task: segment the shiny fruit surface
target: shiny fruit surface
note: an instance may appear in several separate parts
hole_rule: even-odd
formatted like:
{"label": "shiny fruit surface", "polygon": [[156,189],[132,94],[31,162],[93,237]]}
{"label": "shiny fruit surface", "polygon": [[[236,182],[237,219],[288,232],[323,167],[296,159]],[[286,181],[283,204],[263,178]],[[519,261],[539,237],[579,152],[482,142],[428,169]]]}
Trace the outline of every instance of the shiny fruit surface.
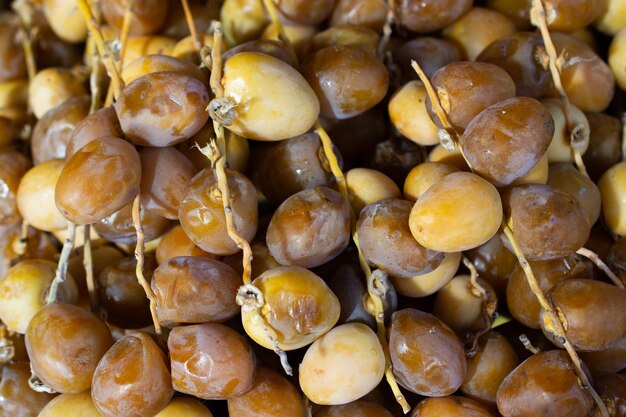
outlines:
{"label": "shiny fruit surface", "polygon": [[112,344],[112,339],[110,331],[106,324],[91,313],[77,306],[68,304],[54,303],[44,307],[31,319],[26,334],[26,345],[29,356],[34,371],[41,380],[57,392],[75,394],[86,390],[91,387],[93,375],[100,360]]}

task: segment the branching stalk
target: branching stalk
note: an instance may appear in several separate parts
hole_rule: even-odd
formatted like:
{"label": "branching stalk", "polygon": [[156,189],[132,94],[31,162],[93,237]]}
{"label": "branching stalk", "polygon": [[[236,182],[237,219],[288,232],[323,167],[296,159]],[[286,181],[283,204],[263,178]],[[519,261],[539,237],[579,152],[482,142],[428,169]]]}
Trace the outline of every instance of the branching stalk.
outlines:
{"label": "branching stalk", "polygon": [[21,225],[20,232],[20,236],[17,245],[15,245],[15,252],[18,259],[22,259],[28,250],[28,243],[29,237],[28,239],[29,226],[28,222],[23,218]]}
{"label": "branching stalk", "polygon": [[189,29],[191,36],[193,40],[194,47],[199,54],[202,47],[202,41],[198,35],[192,12],[191,11],[187,0],[181,0],[182,5],[187,25]]}
{"label": "branching stalk", "polygon": [[139,283],[143,288],[150,303],[150,310],[155,330],[157,334],[161,334],[162,332],[156,312],[156,297],[149,284],[146,280],[143,274],[143,270],[145,261],[144,256],[144,245],[145,237],[141,221],[140,210],[141,202],[140,195],[139,193],[133,202],[132,211],[133,224],[136,230],[137,240],[135,252],[135,257],[137,261],[136,268],[136,276]]}
{"label": "branching stalk", "polygon": [[74,247],[76,235],[76,226],[73,222],[68,222],[68,237],[65,239],[56,271],[55,276],[51,285],[47,300],[47,305],[57,301],[58,288],[65,280],[67,274],[68,262],[71,253]]}
{"label": "branching stalk", "polygon": [[465,255],[462,259],[464,265],[467,267],[470,272],[470,283],[472,295],[481,299],[481,310],[484,326],[476,331],[468,335],[467,344],[466,356],[471,357],[475,355],[478,349],[478,341],[480,337],[488,332],[492,327],[497,306],[497,299],[491,296],[478,281],[479,274],[474,265]]}
{"label": "branching stalk", "polygon": [[298,62],[298,58],[292,43],[287,35],[281,22],[280,21],[276,7],[273,0],[263,0],[263,2],[272,22],[278,33],[279,40],[286,46],[289,53],[294,62]]}
{"label": "branching stalk", "polygon": [[119,59],[118,70],[121,75],[123,68],[126,48],[133,16],[133,10],[132,10],[135,0],[126,0],[126,7],[123,19],[122,28],[119,37]]}
{"label": "branching stalk", "polygon": [[21,20],[22,27],[19,33],[22,43],[27,68],[28,78],[31,79],[37,74],[37,67],[35,57],[33,50],[33,43],[35,39],[36,28],[33,24],[33,20],[34,12],[33,5],[30,0],[18,0],[12,3],[13,10],[18,14]]}
{"label": "branching stalk", "polygon": [[98,52],[104,64],[108,74],[111,79],[112,87],[112,93],[114,98],[118,97],[120,92],[123,87],[123,82],[114,60],[113,56],[108,49],[105,44],[104,38],[100,29],[98,22],[86,0],[76,0],[86,22],[90,33],[94,40]]}
{"label": "branching stalk", "polygon": [[93,266],[92,249],[90,233],[91,225],[85,225],[84,228],[83,265],[86,275],[86,281],[90,300],[90,304],[92,312],[98,312],[99,307],[99,303],[97,291],[97,284],[94,275]]}
{"label": "branching stalk", "polygon": [[393,370],[388,343],[386,337],[386,333],[384,308],[382,300],[389,287],[388,279],[386,274],[377,268],[368,278],[367,287],[374,309],[374,315],[377,325],[377,335],[380,343],[383,348],[386,363],[385,370],[385,375],[387,382],[391,389],[397,402],[400,404],[405,414],[409,413],[411,408],[406,399],[400,390],[394,375]]}
{"label": "branching stalk", "polygon": [[[274,346],[273,351],[279,356],[282,367],[288,375],[292,375],[293,371],[286,354],[279,346],[279,336],[263,317],[261,311],[265,304],[264,297],[260,289],[251,283],[253,254],[249,242],[241,236],[235,228],[232,210],[232,202],[225,169],[227,158],[224,128],[219,118],[214,118],[213,123],[216,139],[211,141],[204,147],[199,150],[210,160],[216,176],[224,210],[228,235],[243,252],[242,262],[243,266],[243,281],[244,285],[240,287],[237,293],[236,301],[242,308],[263,331]],[[218,102],[223,99],[224,91],[221,83],[223,63],[221,54],[222,46],[222,25],[218,22],[214,23],[214,40],[209,63],[206,53],[201,53],[204,62],[211,70],[210,84],[215,97],[214,101]]]}
{"label": "branching stalk", "polygon": [[[251,272],[253,255],[249,242],[241,236],[235,227],[232,209],[232,204],[226,171],[225,170],[227,158],[226,153],[226,144],[223,124],[216,120],[212,120],[216,138],[215,141],[211,140],[208,145],[199,150],[211,161],[216,176],[224,210],[228,235],[243,252],[243,280],[244,284],[251,284]],[[224,96],[224,90],[221,81],[223,63],[221,55],[222,43],[222,29],[221,25],[218,21],[214,26],[214,41],[213,48],[211,52],[211,63],[212,67],[210,84],[217,101]]]}
{"label": "branching stalk", "polygon": [[377,52],[378,57],[381,61],[385,59],[385,52],[393,31],[393,25],[397,22],[396,13],[396,4],[395,0],[386,0],[387,7],[388,9],[386,18],[385,23],[383,27],[383,34],[378,45]]}
{"label": "branching stalk", "polygon": [[0,324],[0,365],[1,365],[10,361],[13,359],[15,352],[15,348],[12,341],[7,337],[7,332],[5,324]]}
{"label": "branching stalk", "polygon": [[[558,92],[564,108],[564,113],[567,127],[570,137],[570,142],[575,162],[580,172],[589,178],[586,168],[582,159],[581,149],[586,149],[589,142],[589,135],[585,129],[575,123],[572,116],[572,105],[562,84],[561,79],[561,73],[565,60],[564,56],[558,55],[550,34],[545,9],[542,0],[532,0],[532,4],[530,12],[531,22],[534,26],[538,27],[540,31],[548,57],[548,62],[549,68],[554,85]],[[585,132],[584,136],[580,136],[580,132]]]}
{"label": "branching stalk", "polygon": [[[377,324],[377,335],[385,355],[386,366],[385,377],[397,401],[402,407],[404,414],[408,413],[411,409],[404,396],[400,390],[393,374],[393,366],[391,362],[386,334],[386,328],[384,322],[385,317],[383,303],[384,292],[379,290],[386,287],[382,285],[387,276],[381,271],[376,271],[372,273],[361,251],[358,240],[358,235],[356,231],[356,217],[354,212],[351,208],[351,231],[354,243],[358,252],[360,265],[365,275],[371,302],[374,307],[375,317]],[[341,194],[349,202],[349,194],[345,177],[339,165],[338,160],[333,150],[332,140],[318,121],[315,126],[315,132],[320,138],[324,152]]]}
{"label": "branching stalk", "polygon": [[604,263],[596,253],[588,249],[583,247],[576,251],[576,253],[588,259],[592,262],[601,270],[607,275],[614,284],[620,288],[624,289],[625,288],[624,284],[620,278]]}
{"label": "branching stalk", "polygon": [[527,350],[534,354],[539,353],[541,349],[539,349],[532,344],[526,334],[520,334],[518,338]]}
{"label": "branching stalk", "polygon": [[527,260],[515,238],[513,232],[504,220],[501,227],[509,240],[520,265],[524,271],[529,285],[545,314],[543,316],[543,325],[546,330],[557,338],[565,348],[569,355],[583,388],[589,391],[597,405],[602,417],[610,417],[606,406],[591,384],[587,375],[582,368],[582,363],[578,355],[566,335],[563,323],[557,313],[548,301],[539,285],[530,265]]}
{"label": "branching stalk", "polygon": [[443,108],[436,92],[430,81],[419,65],[416,60],[412,60],[411,65],[424,85],[431,102],[434,111],[442,127],[438,133],[439,141],[444,148],[449,151],[454,151],[455,147],[459,146],[460,139],[459,134],[449,120],[448,116]]}

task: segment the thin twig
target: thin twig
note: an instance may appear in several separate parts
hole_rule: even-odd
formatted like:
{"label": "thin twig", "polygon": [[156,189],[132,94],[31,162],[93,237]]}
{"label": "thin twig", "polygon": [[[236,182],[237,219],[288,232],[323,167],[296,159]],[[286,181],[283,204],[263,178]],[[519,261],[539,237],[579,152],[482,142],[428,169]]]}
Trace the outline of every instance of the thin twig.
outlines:
{"label": "thin twig", "polygon": [[86,275],[86,280],[90,301],[91,310],[94,312],[98,312],[99,308],[99,303],[97,289],[97,283],[94,276],[92,252],[90,233],[91,225],[84,225],[84,236],[83,259],[83,265]]}
{"label": "thin twig", "polygon": [[286,33],[282,24],[279,19],[277,10],[273,0],[263,0],[264,5],[270,16],[272,23],[276,29],[278,33],[279,40],[285,45],[294,62],[298,63],[298,58],[292,43]]}
{"label": "thin twig", "polygon": [[110,107],[113,102],[114,98],[113,88],[113,84],[112,81],[109,85],[105,99],[104,107]]}
{"label": "thin twig", "polygon": [[92,65],[90,79],[90,89],[91,93],[90,114],[94,113],[96,111],[100,108],[101,104],[101,96],[100,81],[102,76],[101,69],[101,63],[99,54],[95,51],[93,52],[91,63]]}
{"label": "thin twig", "polygon": [[370,275],[367,283],[368,292],[374,307],[374,315],[377,325],[377,334],[380,343],[383,348],[386,363],[385,370],[385,375],[387,382],[391,389],[397,402],[400,404],[405,414],[409,413],[411,408],[401,391],[393,374],[393,366],[391,360],[388,344],[386,337],[386,333],[384,308],[382,300],[388,290],[390,285],[388,281],[387,274],[378,269]]}
{"label": "thin twig", "polygon": [[518,338],[525,348],[532,353],[535,354],[540,352],[540,349],[539,349],[532,344],[526,334],[520,334]]}
{"label": "thin twig", "polygon": [[434,111],[443,129],[438,130],[438,135],[440,143],[446,150],[451,151],[455,150],[455,147],[459,146],[460,139],[460,135],[448,119],[448,115],[443,108],[435,91],[430,81],[419,65],[416,60],[412,60],[411,64],[422,82],[423,83],[429,97]]}
{"label": "thin twig", "polygon": [[132,213],[133,224],[136,230],[137,242],[135,252],[135,257],[137,261],[136,270],[136,276],[139,283],[143,288],[146,295],[150,302],[150,310],[155,330],[158,335],[162,333],[156,312],[156,297],[149,284],[146,280],[143,274],[144,262],[144,242],[145,238],[141,221],[140,210],[141,202],[139,193],[133,202]]}
{"label": "thin twig", "polygon": [[[393,373],[393,366],[391,362],[386,335],[386,328],[384,322],[385,317],[382,298],[385,294],[381,290],[389,287],[382,284],[386,279],[386,275],[382,277],[382,271],[372,273],[361,251],[356,230],[356,216],[353,210],[350,208],[351,226],[351,230],[353,241],[357,249],[361,268],[365,275],[368,288],[369,295],[374,308],[374,314],[377,325],[377,335],[385,356],[385,374],[387,382],[391,389],[397,401],[401,406],[405,414],[410,411],[410,407],[398,386]],[[315,132],[320,138],[324,152],[343,198],[349,201],[349,194],[346,180],[337,158],[333,150],[333,144],[331,139],[318,120],[315,125]]]}
{"label": "thin twig", "polygon": [[622,281],[600,258],[596,253],[588,249],[583,247],[576,251],[576,253],[588,259],[592,262],[601,270],[607,275],[614,284],[620,288],[625,289],[624,283]]}
{"label": "thin twig", "polygon": [[225,155],[219,152],[218,145],[219,141],[224,141],[223,127],[218,123],[213,121],[220,126],[216,130],[216,138],[218,142],[212,139],[205,147],[199,149],[201,153],[210,158],[217,179],[219,194],[220,194],[224,210],[227,230],[228,235],[243,252],[243,270],[242,279],[244,284],[251,284],[253,254],[249,242],[244,238],[240,234],[236,229],[232,211],[232,201],[230,197],[230,193],[227,174],[225,170],[226,159]]}
{"label": "thin twig", "polygon": [[[247,314],[264,332],[266,336],[273,344],[273,351],[279,356],[282,367],[288,375],[292,375],[293,371],[286,354],[279,346],[279,337],[261,314],[261,310],[265,305],[264,296],[260,289],[252,284],[252,264],[253,256],[249,242],[240,235],[235,228],[232,210],[232,202],[225,169],[227,158],[224,128],[220,120],[213,118],[213,125],[216,138],[199,150],[210,160],[216,176],[224,210],[228,236],[232,239],[243,252],[242,262],[243,266],[242,280],[244,284],[238,290],[235,302],[242,307],[242,314]],[[214,23],[214,40],[209,63],[205,53],[201,53],[201,57],[207,66],[211,68],[210,86],[218,101],[223,98],[224,90],[221,84],[223,63],[221,54],[222,44],[222,25],[218,22]]]}
{"label": "thin twig", "polygon": [[202,41],[198,35],[192,12],[191,11],[187,0],[181,0],[182,5],[185,17],[191,36],[193,40],[194,47],[199,54],[202,47]]}
{"label": "thin twig", "polygon": [[13,343],[7,336],[7,330],[5,324],[0,324],[0,365],[1,365],[10,361],[13,359],[15,352],[15,348]]}
{"label": "thin twig", "polygon": [[17,0],[12,5],[13,10],[18,14],[21,20],[22,26],[20,35],[21,37],[27,68],[28,78],[31,79],[37,74],[37,67],[35,57],[33,50],[33,43],[35,36],[35,28],[33,24],[33,19],[34,11],[32,3],[28,0]]}
{"label": "thin twig", "polygon": [[76,226],[73,222],[68,222],[68,229],[67,227],[68,236],[64,242],[54,278],[51,285],[47,300],[47,305],[57,301],[57,296],[58,288],[65,280],[67,274],[68,262],[71,253],[74,247],[76,235]]}
{"label": "thin twig", "polygon": [[319,137],[321,141],[324,153],[328,161],[333,175],[338,186],[340,192],[346,201],[350,201],[348,189],[344,174],[341,169],[336,155],[333,149],[333,144],[331,139],[318,120],[315,125],[315,132]]}
{"label": "thin twig", "polygon": [[465,256],[462,257],[463,264],[467,267],[470,272],[470,292],[476,297],[481,298],[481,313],[483,317],[484,326],[468,335],[467,338],[467,346],[466,355],[470,357],[474,356],[478,349],[478,341],[480,337],[488,332],[492,327],[495,313],[497,309],[497,298],[492,297],[478,281],[479,275],[477,270],[472,262]]}
{"label": "thin twig", "polygon": [[[589,177],[586,168],[582,159],[581,149],[586,149],[589,142],[589,134],[574,122],[572,115],[572,105],[562,84],[561,77],[561,71],[565,61],[564,56],[558,56],[548,28],[547,18],[542,0],[532,0],[532,4],[530,12],[531,22],[534,26],[538,27],[540,31],[548,57],[548,62],[549,68],[554,85],[558,92],[564,107],[564,112],[566,123],[570,138],[570,142],[575,162],[579,170],[587,177]],[[584,136],[579,135],[583,132],[585,132]]]}
{"label": "thin twig", "polygon": [[463,264],[467,267],[470,273],[471,292],[477,297],[486,298],[488,294],[486,290],[482,287],[478,281],[478,277],[479,275],[475,267],[471,261],[465,256],[462,257]]}
{"label": "thin twig", "polygon": [[579,379],[583,388],[589,391],[597,405],[600,412],[603,417],[610,417],[604,403],[591,384],[587,375],[582,368],[582,363],[578,355],[566,335],[563,323],[558,315],[548,301],[539,285],[530,265],[527,260],[515,238],[513,232],[504,220],[502,224],[502,228],[510,243],[522,269],[524,270],[528,284],[544,312],[543,319],[543,326],[545,330],[555,336],[565,348],[569,355]]}
{"label": "thin twig", "polygon": [[[212,120],[216,138],[200,150],[211,162],[216,176],[224,210],[228,235],[243,252],[243,284],[251,284],[251,273],[253,255],[249,242],[240,235],[235,226],[232,210],[232,203],[227,175],[225,169],[227,160],[225,135],[223,126],[218,120]],[[225,93],[221,83],[222,67],[223,66],[221,54],[222,42],[222,29],[221,25],[218,21],[214,27],[214,39],[213,48],[211,52],[211,62],[212,68],[210,80],[210,84],[213,92],[217,100],[221,99]]]}
{"label": "thin twig", "polygon": [[133,13],[132,9],[135,0],[126,0],[126,7],[124,15],[123,20],[121,31],[119,35],[119,63],[117,67],[120,74],[122,73],[124,62],[125,53],[131,25],[133,17]]}
{"label": "thin twig", "polygon": [[86,22],[90,33],[94,40],[98,52],[104,64],[108,74],[111,79],[112,87],[112,93],[115,99],[118,97],[120,92],[123,87],[123,82],[119,72],[115,64],[113,55],[108,51],[103,36],[96,18],[86,0],[76,0]]}
{"label": "thin twig", "polygon": [[30,366],[31,375],[28,381],[28,384],[31,389],[36,392],[41,393],[56,394],[56,391],[42,382],[37,376],[34,370],[31,361]]}
{"label": "thin twig", "polygon": [[28,239],[29,226],[28,222],[23,218],[21,225],[20,232],[20,236],[17,244],[15,250],[17,257],[21,259],[25,255],[28,250],[28,243],[29,237]]}
{"label": "thin twig", "polygon": [[383,28],[383,35],[380,40],[378,45],[377,52],[377,56],[381,61],[385,59],[385,52],[393,31],[393,26],[397,20],[395,11],[396,9],[395,0],[386,0],[387,7],[388,9],[386,19]]}
{"label": "thin twig", "polygon": [[222,98],[224,95],[224,89],[222,85],[223,60],[222,57],[222,45],[223,47],[222,36],[223,32],[221,23],[215,21],[213,29],[213,34],[214,38],[213,47],[211,50],[211,60],[210,67],[211,71],[210,80],[210,84],[212,91],[216,98]]}
{"label": "thin twig", "polygon": [[622,113],[622,148],[622,161],[626,161],[626,112]]}
{"label": "thin twig", "polygon": [[265,304],[264,296],[260,289],[251,283],[242,285],[237,292],[236,299],[236,303],[242,307],[242,316],[247,315],[251,321],[255,323],[262,329],[266,336],[273,344],[273,350],[279,357],[282,366],[287,375],[292,376],[294,371],[288,361],[287,355],[279,346],[279,336],[271,326],[267,323],[266,319],[262,316],[261,311]]}

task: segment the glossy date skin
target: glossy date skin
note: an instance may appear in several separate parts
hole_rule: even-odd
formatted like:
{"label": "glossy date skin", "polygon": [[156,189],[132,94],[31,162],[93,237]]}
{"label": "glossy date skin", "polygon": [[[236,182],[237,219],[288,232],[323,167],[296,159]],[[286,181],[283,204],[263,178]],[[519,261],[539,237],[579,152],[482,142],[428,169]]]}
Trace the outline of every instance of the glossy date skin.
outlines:
{"label": "glossy date skin", "polygon": [[592,408],[593,402],[591,395],[580,386],[574,369],[566,352],[558,350],[550,350],[537,353],[522,363],[505,378],[497,392],[497,408],[504,417],[549,417],[583,417],[588,415]]}
{"label": "glossy date skin", "polygon": [[340,254],[347,246],[349,242],[350,214],[350,207],[348,202],[335,190],[325,187],[316,188],[303,190],[293,195],[282,203],[273,215],[269,225],[266,237],[267,245],[273,257],[282,265],[291,265],[309,268],[321,265]]}
{"label": "glossy date skin", "polygon": [[430,272],[440,265],[444,257],[443,253],[430,250],[419,244],[412,235],[408,225],[408,220],[413,204],[409,201],[398,199],[386,199],[379,202],[368,205],[361,212],[357,225],[360,246],[366,259],[372,264],[395,277],[408,278]]}
{"label": "glossy date skin", "polygon": [[232,398],[228,400],[228,410],[230,417],[303,417],[306,415],[302,399],[298,390],[285,377],[278,373],[267,368],[258,368],[256,372],[255,380],[251,390],[240,396]]}
{"label": "glossy date skin", "polygon": [[[139,284],[136,277],[136,268],[137,262],[133,255],[116,260],[112,260],[102,271],[98,276],[98,293],[100,305],[107,322],[124,329],[138,329],[152,324],[149,309],[149,302],[143,289]],[[156,267],[155,256],[146,255],[143,273],[145,278],[149,281]]]}
{"label": "glossy date skin", "polygon": [[111,334],[106,324],[91,313],[77,306],[69,304],[55,303],[43,307],[33,318],[29,324],[26,334],[26,346],[33,369],[41,380],[57,392],[75,394],[86,390],[91,387],[93,375],[100,360],[112,344]]}
{"label": "glossy date skin", "polygon": [[445,396],[453,393],[461,386],[467,371],[467,365],[462,343],[449,327],[432,315],[418,310],[410,309],[405,309],[396,312],[392,316],[390,339],[390,353],[395,375],[399,384],[411,391],[422,395],[433,396]]}
{"label": "glossy date skin", "polygon": [[178,208],[186,190],[197,171],[191,162],[181,152],[174,148],[156,148],[146,147],[139,152],[142,168],[141,190],[142,194],[142,203],[146,208],[150,209],[160,216],[173,220],[178,220]]}
{"label": "glossy date skin", "polygon": [[131,144],[119,138],[107,136],[94,140],[82,148],[68,160],[59,178],[55,192],[55,200],[58,208],[65,218],[77,224],[90,224],[99,221],[131,203],[139,191],[140,186],[141,170],[140,160],[136,150]]}
{"label": "glossy date skin", "polygon": [[588,239],[590,232],[589,218],[576,198],[545,184],[526,184],[511,189],[503,198],[503,204],[505,211],[509,216],[509,224],[514,233],[518,243],[528,260],[544,260],[560,258],[568,255],[582,247]]}
{"label": "glossy date skin", "polygon": [[124,336],[113,345],[99,363],[93,376],[92,397],[97,408],[104,417],[117,417],[122,415],[130,417],[148,417],[153,416],[165,407],[173,396],[174,392],[166,358],[162,351],[147,333],[135,332]]}
{"label": "glossy date skin", "polygon": [[[209,253],[222,256],[232,255],[240,250],[233,240],[228,235],[224,208],[214,169],[208,168],[201,171],[192,180],[180,204],[179,215],[181,226],[191,241],[199,247]],[[235,171],[226,169],[226,175],[229,188],[234,227],[243,239],[250,241],[256,233],[258,220],[258,203],[256,190],[253,183],[245,176]]]}
{"label": "glossy date skin", "polygon": [[[230,399],[244,394],[253,387],[256,367],[256,358],[252,348],[242,336],[233,330],[221,324],[206,323],[204,324],[177,327],[172,330],[168,339],[168,346],[170,353],[172,380],[173,387],[178,391],[204,399]],[[205,366],[209,362],[213,366]]]}
{"label": "glossy date skin", "polygon": [[172,258],[162,264],[155,270],[153,280],[151,284],[156,296],[158,320],[164,324],[184,323],[223,322],[233,317],[239,313],[239,307],[235,301],[237,290],[243,283],[240,275],[232,268],[226,264],[216,260],[204,257],[182,256]]}
{"label": "glossy date skin", "polygon": [[209,116],[206,110],[209,100],[209,94],[205,86],[198,79],[175,72],[165,71],[144,75],[126,86],[115,104],[115,108],[123,131],[128,138],[135,144],[144,146],[167,147],[181,142],[189,138],[199,131],[206,122]]}
{"label": "glossy date skin", "polygon": [[38,415],[41,410],[55,396],[45,393],[39,393],[31,389],[28,384],[30,376],[30,368],[28,362],[19,362],[4,365],[0,374],[0,414],[15,417],[33,417]]}

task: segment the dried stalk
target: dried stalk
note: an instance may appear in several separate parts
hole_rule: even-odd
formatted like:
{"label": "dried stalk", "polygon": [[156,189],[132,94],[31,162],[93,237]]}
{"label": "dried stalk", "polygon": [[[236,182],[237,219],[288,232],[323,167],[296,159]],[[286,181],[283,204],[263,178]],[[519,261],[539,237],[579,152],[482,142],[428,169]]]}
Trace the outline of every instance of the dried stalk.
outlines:
{"label": "dried stalk", "polygon": [[543,316],[543,327],[550,333],[556,337],[565,348],[569,355],[579,379],[583,388],[589,391],[597,405],[600,412],[603,417],[610,417],[605,404],[592,386],[587,375],[582,368],[582,363],[578,355],[566,335],[563,323],[557,313],[550,304],[544,294],[531,268],[515,238],[513,232],[504,220],[501,227],[509,240],[520,265],[524,271],[531,290],[537,299],[542,309],[545,313]]}
{"label": "dried stalk", "polygon": [[32,363],[30,363],[30,367],[31,375],[28,381],[29,387],[36,392],[42,393],[55,394],[57,393],[53,389],[42,382],[37,376],[33,368]]}
{"label": "dried stalk", "polygon": [[252,284],[244,284],[237,290],[236,303],[242,307],[242,316],[244,313],[248,314],[252,321],[262,328],[268,339],[272,341],[274,346],[272,350],[278,355],[282,366],[287,375],[292,376],[293,370],[288,361],[287,355],[279,346],[278,335],[261,314],[261,310],[265,305],[264,296],[259,288]]}
{"label": "dried stalk", "polygon": [[93,52],[91,64],[92,64],[90,79],[91,100],[89,113],[92,114],[100,108],[101,104],[101,96],[100,81],[102,76],[100,63],[101,63],[100,57],[96,50]]}
{"label": "dried stalk", "polygon": [[465,256],[462,257],[463,264],[467,267],[470,272],[470,280],[473,296],[480,297],[484,299],[488,296],[487,292],[480,284],[477,280],[478,280],[479,275],[475,267],[471,261]]}
{"label": "dried stalk", "polygon": [[518,338],[527,350],[534,354],[539,353],[541,349],[539,349],[533,345],[532,344],[526,334],[520,334]]}
{"label": "dried stalk", "polygon": [[5,324],[0,324],[0,365],[1,365],[10,361],[14,358],[15,350],[13,343],[7,336],[7,332]]}
{"label": "dried stalk", "polygon": [[601,270],[607,275],[614,284],[620,288],[625,289],[624,283],[622,281],[600,258],[596,253],[588,249],[583,247],[576,251],[576,253],[588,259],[592,262]]}
{"label": "dried stalk", "polygon": [[[411,409],[405,398],[399,388],[393,374],[393,366],[391,362],[386,334],[386,328],[384,322],[385,317],[382,298],[385,294],[380,290],[385,287],[382,282],[386,279],[386,275],[382,278],[382,271],[376,271],[372,273],[361,251],[358,240],[358,235],[356,231],[356,217],[354,211],[350,209],[351,219],[351,229],[353,240],[358,252],[360,265],[365,275],[372,304],[374,307],[375,317],[377,324],[377,335],[384,352],[386,365],[385,370],[386,379],[397,401],[402,407],[404,414],[408,413]],[[332,141],[326,132],[318,121],[315,126],[315,132],[320,138],[324,152],[341,194],[349,202],[349,194],[345,177],[339,165],[338,160],[333,150],[333,146]]]}
{"label": "dried stalk", "polygon": [[133,14],[132,9],[135,0],[126,0],[126,7],[124,15],[123,20],[121,31],[119,37],[119,59],[118,70],[121,75],[123,68],[124,60],[127,43],[130,31],[130,26],[132,22]]}
{"label": "dried stalk", "polygon": [[374,307],[374,315],[377,325],[377,335],[380,343],[383,348],[386,363],[385,370],[385,375],[387,382],[391,389],[397,402],[400,404],[405,414],[409,413],[411,408],[406,399],[399,388],[393,372],[393,366],[391,360],[388,344],[386,337],[386,333],[384,308],[382,300],[388,290],[390,285],[388,281],[387,274],[377,269],[368,278],[367,286],[369,295]]}
{"label": "dried stalk", "polygon": [[470,277],[471,293],[476,297],[481,298],[482,302],[482,313],[484,324],[483,328],[479,329],[468,336],[467,345],[466,356],[471,357],[475,355],[478,349],[478,341],[480,337],[488,332],[492,327],[494,321],[494,317],[497,307],[497,298],[492,298],[482,285],[478,281],[479,274],[474,265],[465,255],[462,258],[463,264],[470,270]]}
{"label": "dried stalk", "polygon": [[161,334],[162,332],[156,312],[156,297],[149,284],[146,280],[143,274],[144,262],[144,242],[145,238],[141,222],[140,211],[141,202],[139,193],[133,202],[132,213],[133,224],[136,230],[137,240],[135,252],[135,257],[137,261],[136,270],[136,276],[139,283],[145,291],[146,295],[150,302],[150,310],[155,330],[157,334]]}
{"label": "dried stalk", "polygon": [[385,23],[383,27],[383,35],[380,40],[377,49],[377,56],[381,61],[385,59],[385,55],[386,49],[393,31],[393,26],[397,20],[395,11],[396,7],[395,0],[386,0],[387,7],[388,9],[386,18]]}
{"label": "dried stalk", "polygon": [[193,19],[193,16],[188,3],[188,0],[181,0],[182,5],[185,17],[191,36],[193,40],[194,47],[199,54],[202,47],[202,41],[198,35],[195,23]]}
{"label": "dried stalk", "polygon": [[263,2],[272,22],[278,33],[279,41],[285,44],[290,55],[294,62],[298,62],[298,58],[292,43],[286,33],[282,24],[279,19],[277,10],[273,0],[263,0]]}
{"label": "dried stalk", "polygon": [[107,48],[101,31],[98,22],[86,0],[76,0],[86,22],[90,33],[94,40],[98,52],[104,64],[111,81],[112,94],[114,98],[117,98],[123,86],[123,82],[114,61],[114,57]]}
{"label": "dried stalk", "polygon": [[17,0],[12,5],[13,10],[19,15],[22,25],[20,32],[18,32],[21,39],[27,68],[28,78],[31,79],[36,75],[37,71],[35,56],[33,50],[33,41],[34,43],[36,29],[33,24],[33,17],[34,13],[33,4],[28,0]]}
{"label": "dried stalk", "polygon": [[425,87],[433,108],[442,127],[438,132],[439,141],[444,148],[449,151],[454,151],[460,142],[460,136],[459,134],[449,120],[447,115],[440,102],[437,94],[428,78],[419,65],[415,60],[411,60],[411,65],[418,75]]}
{"label": "dried stalk", "polygon": [[90,301],[91,310],[94,312],[98,312],[99,308],[99,303],[97,291],[97,284],[95,280],[93,268],[93,263],[90,233],[91,225],[84,225],[84,236],[83,259],[83,265],[86,275],[86,280]]}
{"label": "dried stalk", "polygon": [[[232,209],[232,201],[230,197],[230,191],[225,169],[227,160],[226,151],[226,144],[223,125],[218,120],[213,120],[213,125],[216,137],[215,141],[212,140],[208,145],[199,150],[210,159],[216,176],[224,210],[228,235],[243,252],[243,280],[244,284],[251,284],[251,272],[253,255],[249,242],[241,236],[235,227]],[[214,44],[211,53],[211,61],[212,69],[211,73],[210,84],[216,100],[222,99],[224,92],[221,84],[222,68],[223,66],[221,54],[222,42],[222,28],[219,22],[214,25]]]}
{"label": "dried stalk", "polygon": [[[580,172],[589,178],[586,168],[582,159],[581,149],[586,149],[589,143],[589,135],[585,128],[576,124],[572,117],[572,106],[562,84],[560,74],[565,61],[564,56],[558,56],[549,31],[545,9],[542,0],[532,0],[532,6],[530,12],[531,23],[535,26],[539,28],[548,57],[548,62],[549,68],[554,85],[558,92],[564,107],[564,112],[567,128],[570,135],[570,142],[575,162]],[[585,132],[584,136],[580,136],[581,132]]]}
{"label": "dried stalk", "polygon": [[57,301],[58,288],[65,280],[67,273],[68,261],[71,253],[74,247],[76,235],[76,226],[73,222],[68,222],[68,237],[65,239],[56,271],[54,279],[53,279],[47,299],[47,305]]}
{"label": "dried stalk", "polygon": [[26,253],[28,249],[28,239],[29,225],[27,221],[23,218],[21,225],[20,236],[17,245],[15,245],[15,252],[17,256],[17,259],[22,259]]}
{"label": "dried stalk", "polygon": [[[279,357],[284,370],[288,375],[292,375],[293,371],[286,354],[279,346],[279,337],[262,316],[261,311],[265,303],[262,291],[251,283],[251,272],[253,256],[249,242],[240,235],[235,228],[232,210],[232,205],[225,167],[227,159],[224,128],[220,119],[211,114],[216,138],[200,150],[210,161],[215,172],[224,210],[228,235],[243,252],[243,279],[244,285],[237,290],[236,303],[242,307],[242,312],[247,313],[262,329],[274,346],[273,350]],[[218,103],[224,97],[224,90],[221,83],[223,64],[221,53],[222,45],[222,25],[218,22],[214,23],[214,40],[209,63],[206,53],[201,53],[202,60],[211,70],[210,85],[215,96],[214,103]]]}

